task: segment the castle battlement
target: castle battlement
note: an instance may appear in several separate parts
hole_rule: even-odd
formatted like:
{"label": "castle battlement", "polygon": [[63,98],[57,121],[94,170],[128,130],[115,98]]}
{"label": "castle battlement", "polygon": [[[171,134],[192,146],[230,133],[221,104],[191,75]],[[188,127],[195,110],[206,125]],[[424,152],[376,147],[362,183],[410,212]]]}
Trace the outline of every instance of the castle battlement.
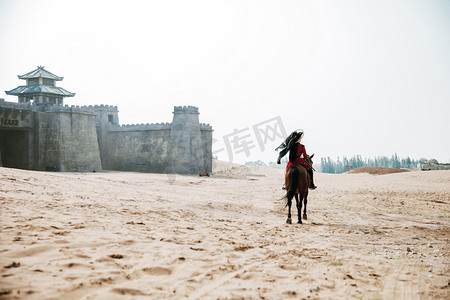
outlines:
{"label": "castle battlement", "polygon": [[45,105],[28,102],[24,103],[20,103],[5,101],[4,99],[0,99],[1,107],[4,108],[23,109],[39,111],[46,112],[78,112],[91,113],[95,114],[96,111],[101,111],[118,112],[118,107],[111,105],[87,105],[89,106],[69,105],[55,104],[49,105],[47,104]]}
{"label": "castle battlement", "polygon": [[100,104],[102,105],[90,105],[86,107],[90,107],[88,108],[96,110],[100,110],[111,111],[118,112],[118,108],[119,107],[110,105],[106,105]]}
{"label": "castle battlement", "polygon": [[57,105],[37,105],[38,110],[40,110],[46,112],[53,112],[55,113],[60,112],[77,113],[81,113],[94,114],[96,113],[92,109],[87,106],[82,106],[74,105],[68,106],[70,105],[61,105],[55,104]]}
{"label": "castle battlement", "polygon": [[211,131],[213,130],[211,125],[209,124],[204,123],[200,123],[200,129],[203,130],[211,130]]}
{"label": "castle battlement", "polygon": [[174,112],[172,113],[190,113],[199,114],[199,112],[198,107],[190,106],[175,106],[174,108]]}
{"label": "castle battlement", "polygon": [[6,108],[28,110],[33,110],[33,106],[34,107],[31,103],[19,103],[6,101],[3,99],[1,99],[0,102],[1,108]]}
{"label": "castle battlement", "polygon": [[113,124],[109,124],[109,131],[116,131],[114,132],[123,131],[141,131],[166,130],[170,130],[172,125],[171,123],[149,123],[145,124],[125,124],[121,125]]}

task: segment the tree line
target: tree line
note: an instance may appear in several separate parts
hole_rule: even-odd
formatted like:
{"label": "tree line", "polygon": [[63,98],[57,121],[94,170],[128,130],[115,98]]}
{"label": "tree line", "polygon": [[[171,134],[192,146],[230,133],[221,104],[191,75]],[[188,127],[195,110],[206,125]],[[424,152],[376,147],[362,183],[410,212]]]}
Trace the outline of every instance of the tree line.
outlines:
{"label": "tree line", "polygon": [[351,158],[343,157],[342,160],[338,157],[336,161],[333,160],[329,157],[325,158],[321,158],[321,172],[326,173],[342,173],[356,168],[368,166],[375,167],[396,168],[400,168],[411,169],[416,168],[418,164],[427,161],[427,159],[423,158],[416,160],[409,157],[405,158],[400,158],[396,153],[389,158],[385,156],[381,156],[374,158],[363,158],[359,155],[354,156]]}

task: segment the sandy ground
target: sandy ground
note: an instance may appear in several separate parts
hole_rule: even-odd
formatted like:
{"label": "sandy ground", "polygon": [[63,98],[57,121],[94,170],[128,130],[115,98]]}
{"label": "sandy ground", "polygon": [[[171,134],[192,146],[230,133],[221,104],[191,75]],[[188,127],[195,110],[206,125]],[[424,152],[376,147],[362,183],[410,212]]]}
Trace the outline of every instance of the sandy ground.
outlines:
{"label": "sandy ground", "polygon": [[[0,299],[354,299],[450,299],[450,171],[410,172],[384,175],[356,174],[316,174],[317,190],[309,192],[308,219],[302,224],[286,225],[287,210],[279,199],[283,196],[283,171],[262,167],[247,167],[215,162],[215,175],[207,177],[118,172],[86,173],[49,173],[0,168],[1,235],[0,244]],[[294,221],[298,216],[294,208]]]}

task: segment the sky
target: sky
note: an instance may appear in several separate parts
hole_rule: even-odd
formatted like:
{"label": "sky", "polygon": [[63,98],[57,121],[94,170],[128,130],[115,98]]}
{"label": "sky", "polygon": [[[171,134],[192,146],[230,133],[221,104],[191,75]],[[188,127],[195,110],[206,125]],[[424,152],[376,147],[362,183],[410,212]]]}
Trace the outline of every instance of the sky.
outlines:
{"label": "sky", "polygon": [[450,162],[450,0],[436,0],[249,1],[181,0],[153,1],[17,0],[0,0],[0,98],[17,103],[17,97],[3,93],[25,83],[17,78],[41,65],[47,70],[65,79],[56,84],[76,94],[74,98],[65,98],[65,105],[89,105],[102,104],[118,106],[120,124],[172,122],[174,106],[198,106],[200,122],[210,124],[214,129],[213,155],[219,159],[242,163],[249,161],[275,161],[278,155],[275,149],[290,132],[301,128],[305,133],[303,141],[309,154],[315,153],[316,159],[360,155],[365,159],[396,154],[400,157],[436,159],[444,164]]}

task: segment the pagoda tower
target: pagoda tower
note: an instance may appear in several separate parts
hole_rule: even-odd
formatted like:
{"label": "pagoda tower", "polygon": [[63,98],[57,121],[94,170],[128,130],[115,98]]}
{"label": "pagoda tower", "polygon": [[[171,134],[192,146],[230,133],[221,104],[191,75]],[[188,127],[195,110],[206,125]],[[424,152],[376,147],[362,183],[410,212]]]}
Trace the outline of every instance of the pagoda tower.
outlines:
{"label": "pagoda tower", "polygon": [[72,97],[76,95],[62,88],[56,86],[56,81],[62,81],[64,77],[60,77],[44,69],[44,66],[38,66],[37,69],[23,75],[18,75],[19,80],[20,79],[26,80],[26,85],[18,87],[9,91],[5,91],[7,95],[11,95],[18,96],[18,103],[28,103],[32,101],[36,104],[40,105],[44,104],[51,105],[64,105],[63,101],[64,97]]}

